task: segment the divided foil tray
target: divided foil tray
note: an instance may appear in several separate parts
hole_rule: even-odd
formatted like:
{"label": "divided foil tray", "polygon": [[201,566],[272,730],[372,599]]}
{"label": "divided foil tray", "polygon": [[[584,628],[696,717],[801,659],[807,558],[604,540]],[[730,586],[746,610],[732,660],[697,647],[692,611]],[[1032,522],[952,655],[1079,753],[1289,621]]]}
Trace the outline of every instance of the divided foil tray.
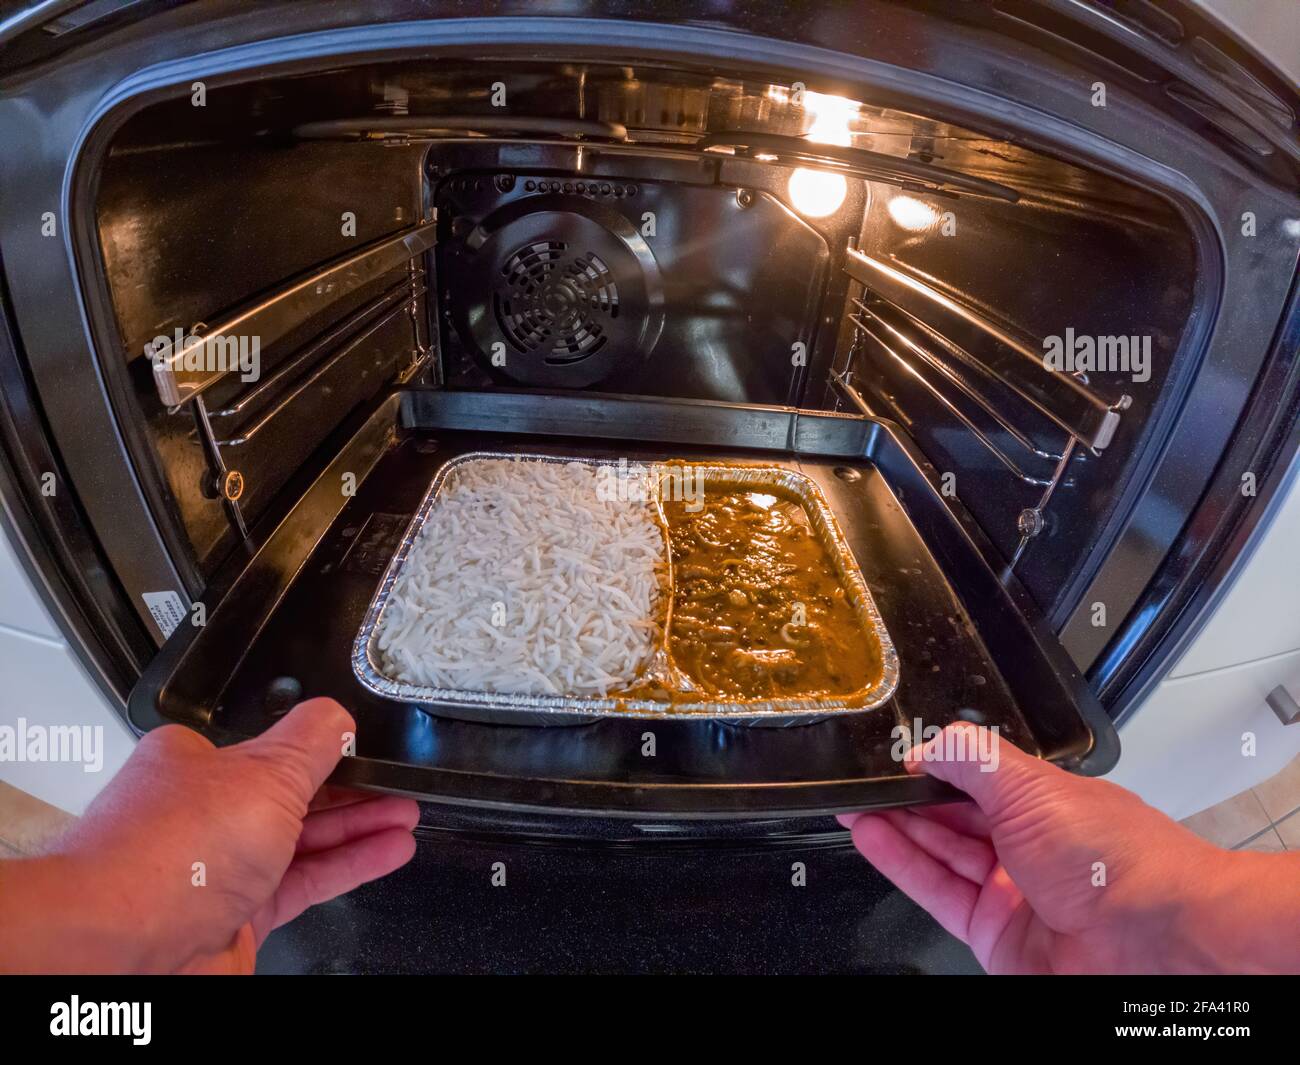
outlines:
{"label": "divided foil tray", "polygon": [[[353,646],[352,662],[355,675],[363,686],[380,697],[415,705],[439,715],[506,724],[580,724],[608,717],[722,720],[740,724],[779,726],[812,723],[832,716],[870,711],[889,700],[899,681],[899,660],[870,592],[831,509],[813,481],[801,473],[773,465],[738,463],[685,463],[703,479],[708,491],[755,491],[774,488],[803,505],[812,530],[826,550],[868,639],[876,640],[882,667],[880,679],[869,690],[846,697],[823,696],[787,697],[760,700],[710,699],[702,692],[699,699],[656,700],[611,694],[604,696],[505,693],[425,687],[393,679],[382,672],[376,642],[380,619],[412,548],[437,503],[439,493],[462,464],[495,459],[617,466],[619,459],[480,451],[462,455],[440,467],[384,574]],[[656,488],[680,462],[637,462],[648,471]],[[669,554],[669,580],[671,589],[672,560]]]}

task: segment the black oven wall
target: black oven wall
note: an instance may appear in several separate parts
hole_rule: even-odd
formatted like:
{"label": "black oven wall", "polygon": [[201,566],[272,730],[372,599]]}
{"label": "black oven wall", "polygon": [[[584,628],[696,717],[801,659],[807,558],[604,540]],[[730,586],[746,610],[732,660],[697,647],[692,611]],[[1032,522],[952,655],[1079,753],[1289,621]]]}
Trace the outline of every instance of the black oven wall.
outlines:
{"label": "black oven wall", "polygon": [[[229,120],[214,92],[212,117],[196,118],[189,104],[165,108],[126,128],[108,156],[99,188],[98,222],[105,274],[112,292],[120,342],[112,355],[124,364],[176,519],[184,528],[198,572],[207,578],[239,539],[226,515],[191,412],[168,410],[155,389],[152,355],[156,337],[199,335],[234,310],[274,293],[287,280],[411,226],[422,216],[420,151],[331,142],[283,143],[250,137],[246,126],[230,138],[213,135]],[[241,366],[205,393],[206,416],[225,467],[243,479],[239,504],[244,521],[254,523],[287,480],[344,416],[385,386],[417,356],[411,316],[411,277],[403,267],[345,294],[268,346],[241,352]],[[423,317],[423,281],[415,299]]]}
{"label": "black oven wall", "polygon": [[[1017,203],[971,198],[954,201],[873,183],[858,246],[870,270],[850,290],[842,342],[841,370],[878,414],[900,421],[948,480],[953,494],[973,513],[1049,617],[1073,606],[1096,561],[1098,542],[1153,435],[1160,412],[1176,404],[1177,384],[1196,359],[1192,318],[1198,295],[1198,246],[1184,221],[1169,203],[1138,189],[1046,159],[1032,159],[1008,145],[939,136],[929,140],[929,151],[950,165],[1011,181],[1021,194]],[[1058,350],[1075,358],[1052,372],[1073,378],[1074,392],[1048,391],[1043,367]],[[1081,393],[1111,429],[1090,431],[1075,405]]]}
{"label": "black oven wall", "polygon": [[794,355],[813,346],[831,255],[827,239],[764,188],[738,188],[715,181],[674,182],[654,160],[607,160],[577,172],[561,169],[453,171],[437,185],[443,347],[448,383],[455,387],[589,388],[599,391],[740,403],[796,405],[802,395],[806,363]]}

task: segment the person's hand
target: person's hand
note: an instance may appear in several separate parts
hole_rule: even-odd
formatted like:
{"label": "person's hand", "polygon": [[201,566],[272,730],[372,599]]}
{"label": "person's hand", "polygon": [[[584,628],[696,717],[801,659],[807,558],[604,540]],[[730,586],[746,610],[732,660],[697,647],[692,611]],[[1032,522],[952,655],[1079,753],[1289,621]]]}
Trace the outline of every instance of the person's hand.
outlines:
{"label": "person's hand", "polygon": [[[839,816],[863,856],[972,950],[989,972],[1297,971],[1300,962],[1300,856],[1227,852],[1207,843],[1121,787],[1105,781],[1074,776],[968,724],[954,725],[908,754],[906,768],[948,782],[972,797],[968,802]],[[988,750],[996,742],[998,757],[983,764],[970,753]]]}
{"label": "person's hand", "polygon": [[414,800],[321,789],[355,727],[351,716],[332,699],[314,699],[301,704],[261,736],[220,750],[196,732],[172,725],[147,733],[127,763],[56,849],[74,875],[89,879],[84,895],[131,934],[137,952],[128,967],[108,957],[108,965],[160,971],[252,972],[257,949],[270,931],[309,908],[401,867],[412,857],[419,810]]}

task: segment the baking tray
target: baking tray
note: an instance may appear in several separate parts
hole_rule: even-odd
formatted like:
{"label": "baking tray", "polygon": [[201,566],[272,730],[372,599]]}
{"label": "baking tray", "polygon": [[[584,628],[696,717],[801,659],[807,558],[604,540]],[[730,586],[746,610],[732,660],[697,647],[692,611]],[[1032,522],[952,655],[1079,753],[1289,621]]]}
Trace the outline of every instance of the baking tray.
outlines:
{"label": "baking tray", "polygon": [[[692,836],[699,820],[727,822],[726,834],[783,833],[828,813],[953,799],[948,785],[904,771],[897,758],[898,729],[969,721],[997,727],[1005,740],[1069,770],[1095,775],[1111,769],[1120,751],[1115,729],[1032,599],[970,516],[942,491],[940,477],[898,425],[873,418],[640,398],[474,393],[409,388],[357,413],[313,464],[296,474],[280,508],[250,530],[255,552],[231,554],[205,592],[207,625],[178,627],[131,691],[127,718],[137,732],[179,721],[221,744],[264,733],[300,697],[330,697],[345,705],[356,721],[357,749],[332,776],[334,784],[414,795],[449,809],[491,811],[509,826],[557,815],[556,833],[608,831],[611,839]],[[797,471],[813,481],[831,506],[891,636],[903,673],[893,697],[872,713],[841,713],[798,728],[752,728],[713,718],[643,720],[611,714],[579,728],[515,727],[496,719],[476,723],[467,709],[433,712],[378,696],[360,683],[353,668],[352,649],[379,582],[439,468],[465,454],[482,451],[634,460],[758,464]],[[339,478],[350,472],[358,480],[355,495],[341,496]]]}
{"label": "baking tray", "polygon": [[[616,693],[604,696],[503,693],[430,687],[397,680],[384,673],[377,644],[380,621],[411,552],[438,503],[440,493],[463,466],[485,460],[578,464],[593,467],[613,467],[626,460],[569,455],[474,451],[441,465],[381,580],[352,648],[353,671],[361,684],[378,696],[455,717],[507,724],[584,724],[606,717],[705,719],[760,726],[785,726],[813,723],[834,715],[870,711],[888,701],[899,683],[899,662],[891,638],[833,512],[814,482],[799,472],[771,465],[740,463],[713,464],[679,461],[636,463],[651,479],[652,505],[666,537],[666,522],[662,509],[664,486],[688,470],[709,491],[772,491],[798,502],[808,517],[811,530],[826,551],[867,638],[873,641],[882,666],[879,680],[868,689],[843,696],[784,697],[776,699],[726,699],[690,698],[690,682],[673,665],[665,647],[673,599],[669,593],[656,656],[634,684],[651,679],[666,680],[680,695],[671,702]],[[666,543],[669,590],[673,585],[673,559]]]}

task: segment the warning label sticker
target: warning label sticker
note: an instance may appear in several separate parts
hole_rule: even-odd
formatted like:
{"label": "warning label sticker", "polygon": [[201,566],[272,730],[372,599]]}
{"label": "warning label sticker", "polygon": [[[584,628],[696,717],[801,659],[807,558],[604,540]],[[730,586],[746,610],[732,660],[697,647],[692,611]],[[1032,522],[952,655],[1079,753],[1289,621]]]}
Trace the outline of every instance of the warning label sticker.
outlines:
{"label": "warning label sticker", "polygon": [[186,608],[180,595],[173,590],[142,593],[142,598],[151,615],[165,638],[172,634],[186,616]]}

